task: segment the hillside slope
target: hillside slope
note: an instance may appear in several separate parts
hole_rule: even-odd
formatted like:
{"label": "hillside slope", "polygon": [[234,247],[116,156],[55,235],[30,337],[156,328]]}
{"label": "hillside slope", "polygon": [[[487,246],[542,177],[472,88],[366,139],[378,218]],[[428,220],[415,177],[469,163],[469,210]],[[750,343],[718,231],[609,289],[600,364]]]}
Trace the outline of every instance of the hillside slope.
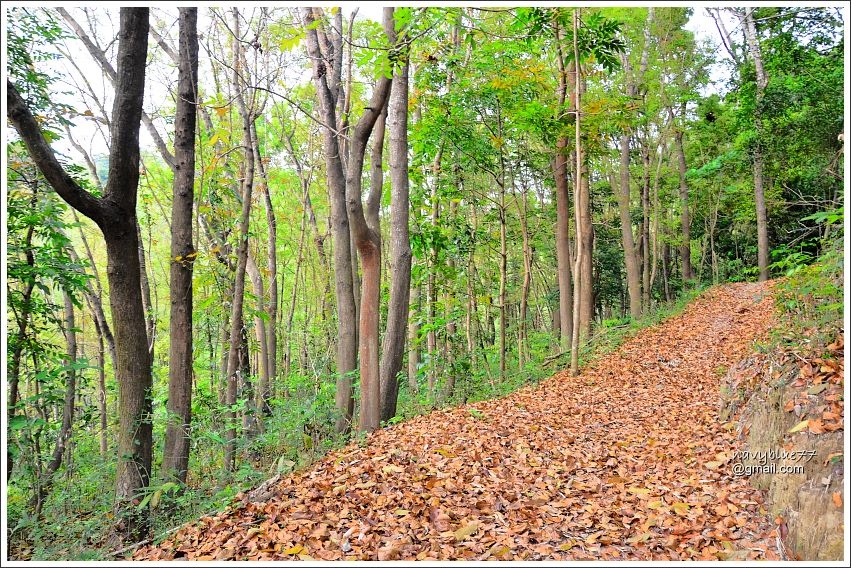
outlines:
{"label": "hillside slope", "polygon": [[575,378],[564,372],[503,398],[431,413],[380,431],[331,454],[313,466],[244,496],[231,509],[184,527],[157,544],[136,550],[133,559],[453,559],[777,559],[774,528],[756,488],[733,472],[740,447],[733,423],[719,421],[719,383],[726,370],[752,350],[754,340],[765,336],[773,321],[772,284],[739,283],[713,288],[689,305],[683,313],[636,335],[617,352],[593,363]]}

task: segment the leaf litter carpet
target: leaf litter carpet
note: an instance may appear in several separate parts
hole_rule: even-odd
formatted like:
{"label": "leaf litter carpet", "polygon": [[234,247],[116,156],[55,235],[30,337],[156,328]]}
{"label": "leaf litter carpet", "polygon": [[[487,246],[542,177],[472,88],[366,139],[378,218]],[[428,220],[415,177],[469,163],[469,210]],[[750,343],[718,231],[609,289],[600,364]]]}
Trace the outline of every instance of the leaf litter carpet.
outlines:
{"label": "leaf litter carpet", "polygon": [[635,559],[656,560],[711,559],[777,559],[775,529],[766,517],[760,493],[731,471],[732,460],[739,445],[733,424],[718,421],[719,383],[726,369],[752,351],[754,340],[763,337],[772,324],[771,284],[741,284],[713,288],[690,304],[683,313],[636,335],[616,352],[598,359],[572,378],[566,371],[505,397],[430,413],[369,435],[365,448],[355,443],[332,453],[303,471],[274,481],[258,499],[243,493],[230,509],[183,527],[157,544],[138,549],[132,557],[139,560],[312,559],[410,560],[420,559],[521,560]]}

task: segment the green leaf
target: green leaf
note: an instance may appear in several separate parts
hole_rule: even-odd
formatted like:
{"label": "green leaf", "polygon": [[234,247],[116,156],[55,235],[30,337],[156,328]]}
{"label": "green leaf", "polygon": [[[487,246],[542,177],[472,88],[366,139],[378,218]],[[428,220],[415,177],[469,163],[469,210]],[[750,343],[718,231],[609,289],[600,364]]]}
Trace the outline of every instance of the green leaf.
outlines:
{"label": "green leaf", "polygon": [[9,429],[14,430],[20,430],[25,428],[28,424],[28,420],[25,416],[19,415],[15,415],[9,419],[8,424]]}

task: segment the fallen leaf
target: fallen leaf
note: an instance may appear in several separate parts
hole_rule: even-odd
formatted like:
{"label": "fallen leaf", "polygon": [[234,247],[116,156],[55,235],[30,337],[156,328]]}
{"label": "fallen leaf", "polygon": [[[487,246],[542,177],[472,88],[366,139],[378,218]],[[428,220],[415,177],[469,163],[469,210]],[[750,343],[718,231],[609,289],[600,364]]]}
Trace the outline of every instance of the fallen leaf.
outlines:
{"label": "fallen leaf", "polygon": [[476,533],[479,529],[479,524],[476,520],[454,531],[454,534],[456,541],[461,541],[470,536]]}

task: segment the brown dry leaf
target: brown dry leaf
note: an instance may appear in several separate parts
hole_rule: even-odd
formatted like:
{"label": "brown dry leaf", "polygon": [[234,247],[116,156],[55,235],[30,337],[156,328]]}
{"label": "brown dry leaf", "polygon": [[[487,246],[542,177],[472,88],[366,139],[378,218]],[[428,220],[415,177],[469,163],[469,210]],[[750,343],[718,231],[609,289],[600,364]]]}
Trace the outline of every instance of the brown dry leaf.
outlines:
{"label": "brown dry leaf", "polygon": [[[711,289],[689,305],[680,315],[639,332],[616,351],[590,364],[575,378],[565,371],[500,399],[476,403],[478,418],[465,407],[442,409],[369,434],[367,445],[349,444],[300,471],[283,476],[270,489],[276,496],[263,504],[243,503],[240,496],[229,509],[185,526],[161,543],[140,547],[132,556],[140,560],[207,559],[320,560],[616,560],[777,559],[774,530],[786,531],[766,521],[760,494],[745,478],[730,476],[726,465],[741,448],[736,418],[718,419],[719,367],[731,368],[751,355],[753,341],[766,336],[773,319],[772,283],[736,283]],[[801,405],[803,417],[819,418],[824,431],[842,427],[841,370],[824,360],[821,364],[807,363],[802,388],[831,383],[817,398],[800,391],[791,406]],[[735,380],[751,386],[767,368],[756,359],[736,369]],[[834,359],[841,361],[842,341],[836,340]],[[820,399],[819,407],[805,407],[807,399]]]}
{"label": "brown dry leaf", "polygon": [[456,541],[461,541],[479,531],[479,524],[476,520],[454,531],[454,534]]}
{"label": "brown dry leaf", "polygon": [[832,500],[834,504],[837,508],[842,508],[843,500],[842,501],[842,496],[840,492],[833,492],[832,495]]}
{"label": "brown dry leaf", "polygon": [[437,508],[433,508],[430,513],[430,521],[434,524],[435,528],[438,532],[445,532],[449,530],[450,526],[450,518],[444,512]]}

